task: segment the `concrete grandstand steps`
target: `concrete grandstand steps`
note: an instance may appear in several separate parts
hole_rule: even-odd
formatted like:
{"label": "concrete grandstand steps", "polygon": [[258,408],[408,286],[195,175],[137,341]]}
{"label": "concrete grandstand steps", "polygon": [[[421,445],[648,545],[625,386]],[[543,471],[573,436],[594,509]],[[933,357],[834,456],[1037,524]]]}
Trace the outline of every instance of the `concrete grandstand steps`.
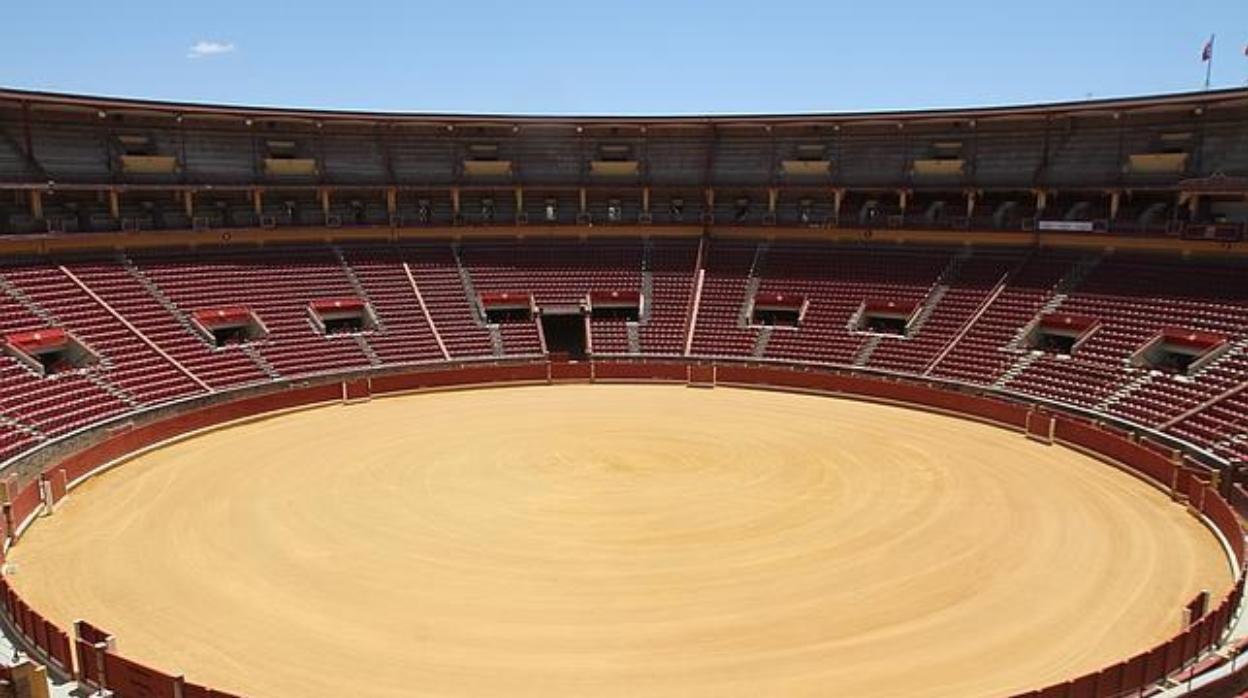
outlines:
{"label": "concrete grandstand steps", "polygon": [[43,321],[49,327],[58,325],[54,316],[33,300],[24,292],[5,278],[4,274],[0,271],[0,288],[29,313]]}
{"label": "concrete grandstand steps", "polygon": [[207,338],[197,331],[189,317],[170,299],[161,290],[128,256],[123,253],[119,252],[116,257],[125,270],[142,285],[144,289],[184,327],[190,335],[200,338],[206,346],[210,345]]}
{"label": "concrete grandstand steps", "polygon": [[909,327],[910,336],[916,336],[931,317],[949,290],[949,286],[942,283],[932,288],[924,301],[919,312]]}
{"label": "concrete grandstand steps", "polygon": [[654,301],[654,275],[653,270],[654,242],[648,238],[643,243],[641,265],[641,295],[643,299],[643,303],[638,321],[642,323],[648,322],[653,311]]}
{"label": "concrete grandstand steps", "polygon": [[[211,390],[201,379],[168,353],[66,265],[71,264],[79,268],[92,262],[67,262],[63,264],[35,267],[10,268],[4,276],[34,303],[46,309],[59,326],[71,332],[99,357],[108,381],[144,404],[154,404]],[[146,296],[145,292],[121,269],[109,261],[106,266],[136,293]]]}
{"label": "concrete grandstand steps", "polygon": [[696,279],[699,243],[686,239],[647,240],[648,253],[643,248],[643,289],[649,284],[650,293],[645,299],[642,318],[637,327],[640,352],[654,354],[679,355],[684,352]]}
{"label": "concrete grandstand steps", "polygon": [[1024,258],[1014,267],[1004,274],[970,317],[966,320],[935,357],[924,367],[923,375],[929,375],[950,353],[992,306],[1006,288],[1009,282],[1030,257]]}
{"label": "concrete grandstand steps", "polygon": [[258,366],[232,349],[217,349],[207,336],[199,331],[185,312],[126,254],[118,253],[115,258],[120,264],[116,266],[96,262],[84,261],[73,266],[76,275],[103,299],[112,305],[156,344],[210,385],[217,388],[258,381],[262,374]]}
{"label": "concrete grandstand steps", "polygon": [[488,324],[489,336],[492,354],[494,357],[502,357],[505,353],[505,348],[502,329],[499,324]]}
{"label": "concrete grandstand steps", "polygon": [[352,288],[357,296],[361,295],[368,303],[378,323],[378,329],[367,334],[368,345],[384,363],[419,362],[449,359],[449,354],[434,321],[411,266],[404,258],[401,251],[391,245],[368,243],[341,249],[345,269],[353,279]]}
{"label": "concrete grandstand steps", "polygon": [[768,242],[760,242],[757,246],[750,266],[744,298],[738,316],[738,325],[743,328],[750,326],[750,316],[753,304],[752,302],[758,291],[764,271],[768,246]]}
{"label": "concrete grandstand steps", "polygon": [[[133,252],[132,259],[169,299],[182,308],[190,309],[247,306],[269,331],[265,339],[254,344],[257,351],[284,377],[369,366],[368,359],[354,342],[333,341],[324,337],[309,317],[308,304],[314,300],[349,296],[355,293],[327,245],[276,245],[257,248],[212,248]],[[237,370],[248,369],[246,380],[261,382],[270,376],[248,356],[232,347],[213,351],[205,364],[217,371],[216,363],[233,362]],[[236,385],[243,379],[226,376],[217,380]],[[192,354],[183,354],[186,362],[202,360]]]}
{"label": "concrete grandstand steps", "polygon": [[751,355],[755,358],[763,358],[767,345],[770,340],[775,329],[773,326],[765,326],[760,329],[756,338],[754,347]]}
{"label": "concrete grandstand steps", "polygon": [[[1242,338],[1231,342],[1229,347],[1223,353],[1191,373],[1189,377],[1193,382],[1199,382],[1201,378],[1217,372],[1224,367],[1234,362],[1239,362],[1248,356],[1248,335]],[[1248,327],[1244,331],[1248,332]]]}
{"label": "concrete grandstand steps", "polygon": [[690,326],[690,336],[686,355],[750,356],[757,340],[757,330],[749,326],[750,303],[762,280],[760,276],[763,257],[767,254],[766,247],[756,242],[728,240],[705,240],[703,250],[703,268],[699,269]]}
{"label": "concrete grandstand steps", "polygon": [[1229,450],[1235,447],[1248,444],[1248,429],[1231,435],[1214,443],[1213,446],[1215,450]]}
{"label": "concrete grandstand steps", "polygon": [[28,436],[40,439],[45,438],[43,432],[36,427],[3,412],[0,412],[0,426],[15,431],[20,432]]}
{"label": "concrete grandstand steps", "polygon": [[[1103,254],[1083,255],[1056,283],[1050,297],[1039,309],[1036,316],[1053,313],[1069,298],[1071,293],[1087,278],[1103,258]],[[1019,327],[1017,331],[1007,346],[1010,351],[1026,351],[1025,341],[1035,324],[1036,317],[1032,317],[1029,322]]]}
{"label": "concrete grandstand steps", "polygon": [[[45,438],[59,435],[129,411],[131,407],[91,380],[86,373],[106,370],[113,365],[110,358],[105,357],[98,366],[47,379],[36,375],[29,367],[6,355],[0,355],[0,411]],[[26,331],[39,326],[62,326],[55,317],[8,280],[6,274],[18,272],[11,268],[0,271],[0,285],[5,293],[0,298],[0,333]],[[34,445],[38,439],[22,430],[13,430],[7,436],[0,433],[0,453],[9,454]]]}
{"label": "concrete grandstand steps", "polygon": [[986,308],[999,294],[1003,281],[1020,264],[1020,250],[987,250],[975,255],[965,246],[946,258],[945,263],[920,302],[920,308],[905,338],[886,338],[869,349],[868,365],[889,370],[918,373],[930,372],[932,366],[950,352],[953,346],[983,314]]}
{"label": "concrete grandstand steps", "polygon": [[866,366],[869,361],[871,356],[880,345],[883,339],[882,335],[874,335],[867,338],[861,345],[853,360],[852,365],[859,367]]}
{"label": "concrete grandstand steps", "polygon": [[246,343],[241,346],[241,351],[246,355],[272,380],[278,380],[282,379],[282,375],[274,367],[252,343]]}
{"label": "concrete grandstand steps", "polygon": [[[1041,315],[1053,313],[1067,301],[1071,294],[1088,276],[1103,258],[1102,254],[1082,256],[1057,283],[1050,298],[1040,308],[1037,315]],[[1024,342],[1034,326],[1035,317],[1030,322],[1020,327],[1008,346],[1013,350],[1025,350]]]}
{"label": "concrete grandstand steps", "polygon": [[488,325],[485,313],[480,303],[470,272],[463,263],[460,246],[456,243],[452,245],[452,253],[454,257],[457,272],[462,285],[464,295],[468,299],[474,319],[482,326]]}
{"label": "concrete grandstand steps", "polygon": [[1134,369],[1139,374],[1126,381],[1115,391],[1096,404],[1096,410],[1107,410],[1127,398],[1138,389],[1152,382],[1155,376],[1153,372],[1142,369]]}
{"label": "concrete grandstand steps", "polygon": [[112,383],[98,372],[89,370],[83,373],[90,381],[106,392],[132,408],[136,408],[141,406],[140,402],[132,395]]}
{"label": "concrete grandstand steps", "polygon": [[431,328],[436,327],[438,350],[444,357],[452,360],[461,358],[493,356],[490,334],[478,311],[475,295],[468,295],[453,244],[422,244],[400,245],[397,249],[401,263],[410,274],[409,285],[419,288]]}
{"label": "concrete grandstand steps", "polygon": [[[477,299],[478,291],[525,290],[546,304],[569,303],[591,289],[640,289],[646,300],[638,321],[598,318],[591,320],[592,351],[599,355],[662,357],[679,355],[690,337],[692,356],[830,363],[955,380],[1058,401],[1166,431],[1225,457],[1247,452],[1248,395],[1227,392],[1248,380],[1248,281],[1240,261],[1119,252],[1102,256],[1081,250],[984,246],[967,256],[963,247],[793,241],[659,237],[654,239],[558,239],[513,243],[490,240],[370,242],[148,250],[68,256],[59,261],[146,337],[216,389],[308,375],[429,361],[534,355],[540,334],[534,322],[485,323]],[[192,394],[164,362],[59,272],[56,260],[7,260],[0,270],[0,334],[61,325],[101,352],[99,366],[44,379],[9,356],[0,356],[0,384],[10,398],[0,403],[0,412],[48,438],[135,409]],[[1124,361],[1163,325],[1225,334],[1231,346],[1190,377],[1130,369]],[[1038,313],[1055,311],[1095,315],[1105,324],[1069,358],[1034,354],[1023,340]],[[194,309],[248,304],[274,332],[252,346],[217,349],[191,324]],[[306,313],[309,299],[364,296],[384,324],[384,331],[327,338],[313,330]],[[858,333],[851,322],[863,299],[884,297],[922,305],[907,339]],[[755,293],[800,293],[810,304],[800,328],[749,326],[748,307]],[[13,449],[8,438],[28,443],[35,435],[0,422],[0,458]],[[171,381],[168,391],[151,391],[150,376]]]}
{"label": "concrete grandstand steps", "polygon": [[372,366],[380,366],[384,363],[373,348],[366,334],[358,333],[352,336]]}
{"label": "concrete grandstand steps", "polygon": [[1038,352],[1028,352],[1023,354],[996,380],[992,384],[994,387],[1001,388],[1005,387],[1025,370],[1041,356]]}
{"label": "concrete grandstand steps", "polygon": [[[356,272],[343,254],[342,248],[336,244],[330,246],[335,257],[341,266],[346,277],[357,297],[365,301],[373,309],[377,331],[385,332],[385,321],[381,314],[376,307]],[[370,359],[370,363],[377,365],[380,361],[370,347],[364,352]],[[361,345],[362,350],[366,347],[366,343]]]}

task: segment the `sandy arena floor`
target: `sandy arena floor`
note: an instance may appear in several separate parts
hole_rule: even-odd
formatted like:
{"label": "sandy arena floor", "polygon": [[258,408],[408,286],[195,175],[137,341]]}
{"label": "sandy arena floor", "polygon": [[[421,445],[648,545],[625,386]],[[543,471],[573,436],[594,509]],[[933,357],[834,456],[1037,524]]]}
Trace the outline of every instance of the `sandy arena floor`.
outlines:
{"label": "sandy arena floor", "polygon": [[1179,630],[1181,605],[1203,587],[1222,595],[1232,582],[1227,560],[1212,534],[1160,493],[1124,473],[1064,448],[1040,446],[1014,433],[953,418],[852,401],[755,391],[646,386],[568,386],[500,389],[411,396],[312,410],[214,432],[143,456],[78,489],[54,517],[39,522],[14,551],[14,584],[31,604],[65,627],[81,616],[115,633],[126,656],[255,698],[371,696],[504,697],[593,697],[992,696],[1075,676],[1144,650]]}

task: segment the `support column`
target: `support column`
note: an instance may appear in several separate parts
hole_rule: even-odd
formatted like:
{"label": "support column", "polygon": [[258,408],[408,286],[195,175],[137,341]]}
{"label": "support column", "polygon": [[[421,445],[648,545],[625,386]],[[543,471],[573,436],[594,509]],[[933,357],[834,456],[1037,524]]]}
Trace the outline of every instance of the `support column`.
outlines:
{"label": "support column", "polygon": [[254,213],[259,219],[263,214],[263,189],[252,189],[252,200]]}
{"label": "support column", "polygon": [[642,190],[642,212],[646,214],[650,213],[650,186],[645,186]]}
{"label": "support column", "polygon": [[1035,206],[1037,217],[1038,217],[1046,210],[1048,202],[1048,192],[1042,189],[1038,189],[1034,191],[1036,199],[1035,202]]}
{"label": "support column", "polygon": [[327,187],[322,187],[319,191],[319,195],[323,217],[327,221],[330,214],[331,206],[331,190]]}
{"label": "support column", "polygon": [[713,213],[715,204],[715,193],[713,187],[707,187],[704,192],[704,197],[707,213]]}
{"label": "support column", "polygon": [[579,189],[579,214],[584,215],[588,212],[587,190],[583,187]]}
{"label": "support column", "polygon": [[966,202],[966,215],[968,220],[973,218],[977,200],[977,196],[975,190],[968,190],[966,194],[967,199]]}
{"label": "support column", "polygon": [[516,217],[518,218],[524,213],[524,195],[522,186],[517,186],[514,191]]}
{"label": "support column", "polygon": [[452,187],[451,190],[452,208],[453,216],[457,219],[460,215],[461,208],[460,201],[460,191],[458,187]]}
{"label": "support column", "polygon": [[120,218],[119,192],[115,189],[108,189],[107,196],[110,215],[115,220]]}
{"label": "support column", "polygon": [[185,214],[187,218],[193,220],[194,216],[194,191],[187,189],[182,192],[183,196],[182,196]]}
{"label": "support column", "polygon": [[768,213],[774,216],[776,213],[778,198],[778,189],[774,187],[768,189]]}
{"label": "support column", "polygon": [[1116,220],[1118,212],[1120,208],[1121,198],[1121,191],[1115,190],[1110,192],[1109,209],[1109,218],[1111,221]]}
{"label": "support column", "polygon": [[1199,208],[1200,194],[1192,193],[1188,201],[1189,212],[1191,220],[1195,220],[1199,212]]}
{"label": "support column", "polygon": [[842,188],[837,188],[833,190],[833,200],[834,204],[833,215],[833,219],[839,222],[840,214],[845,196],[846,190]]}
{"label": "support column", "polygon": [[397,199],[398,197],[397,188],[393,187],[388,187],[386,190],[386,204],[388,216],[393,217],[397,215]]}
{"label": "support column", "polygon": [[30,192],[29,202],[32,215],[35,219],[44,219],[42,191],[33,189]]}
{"label": "support column", "polygon": [[900,211],[903,218],[906,214],[908,203],[908,191],[903,189],[898,191],[899,205]]}

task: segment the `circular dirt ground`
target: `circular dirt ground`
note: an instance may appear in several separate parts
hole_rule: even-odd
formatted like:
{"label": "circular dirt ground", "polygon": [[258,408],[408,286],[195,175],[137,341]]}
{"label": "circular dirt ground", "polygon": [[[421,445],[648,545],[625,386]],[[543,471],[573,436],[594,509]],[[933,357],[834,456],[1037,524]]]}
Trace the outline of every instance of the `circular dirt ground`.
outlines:
{"label": "circular dirt ground", "polygon": [[566,386],[498,389],[406,396],[310,410],[222,429],[147,454],[79,488],[55,515],[39,522],[13,552],[13,584],[32,606],[63,626],[82,617],[115,633],[121,653],[161,669],[185,672],[189,679],[256,698],[355,696],[532,697],[993,696],[1073,677],[1139,652],[1179,631],[1182,604],[1203,587],[1220,596],[1231,584],[1230,564],[1214,536],[1180,506],[1137,479],[1069,449],[1039,445],[1015,433],[954,418],[854,401],[758,391],[647,386]]}

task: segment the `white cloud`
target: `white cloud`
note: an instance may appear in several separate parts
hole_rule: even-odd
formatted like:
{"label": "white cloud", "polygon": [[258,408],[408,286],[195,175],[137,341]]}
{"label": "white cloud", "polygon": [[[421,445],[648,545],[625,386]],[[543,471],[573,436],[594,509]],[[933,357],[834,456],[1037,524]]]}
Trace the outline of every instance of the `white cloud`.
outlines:
{"label": "white cloud", "polygon": [[193,45],[189,50],[187,57],[193,59],[224,54],[233,52],[236,48],[233,43],[216,41],[200,40]]}

